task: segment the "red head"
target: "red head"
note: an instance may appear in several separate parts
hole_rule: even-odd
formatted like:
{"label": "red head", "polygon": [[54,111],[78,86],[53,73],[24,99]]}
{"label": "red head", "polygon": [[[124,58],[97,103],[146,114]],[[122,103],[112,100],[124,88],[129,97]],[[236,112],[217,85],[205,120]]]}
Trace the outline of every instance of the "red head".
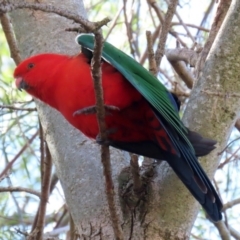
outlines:
{"label": "red head", "polygon": [[[16,68],[14,72],[15,83],[18,89],[20,90],[24,89],[25,90],[30,94],[36,97],[41,99],[41,90],[45,87],[43,87],[50,78],[51,80],[51,75],[55,73],[55,69],[63,62],[61,61],[69,58],[66,56],[55,54],[41,54],[29,58],[20,63]],[[47,85],[51,84],[48,81]]]}

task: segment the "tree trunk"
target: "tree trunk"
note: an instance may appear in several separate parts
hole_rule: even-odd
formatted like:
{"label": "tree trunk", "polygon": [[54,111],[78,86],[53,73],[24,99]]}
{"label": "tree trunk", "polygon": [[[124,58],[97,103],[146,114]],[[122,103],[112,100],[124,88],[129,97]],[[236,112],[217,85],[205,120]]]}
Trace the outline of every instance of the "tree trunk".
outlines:
{"label": "tree trunk", "polygon": [[[37,102],[40,117],[51,154],[53,158],[59,178],[62,184],[69,210],[78,229],[81,239],[114,239],[106,201],[99,148],[96,143],[88,140],[77,130],[70,126],[59,113],[45,105]],[[240,71],[240,59],[239,55],[240,43],[239,38],[240,14],[239,1],[234,1],[224,24],[219,34],[218,39],[210,53],[202,78],[198,82],[193,91],[184,118],[186,124],[192,129],[220,141],[218,149],[203,164],[212,177],[217,165],[217,154],[224,146],[239,112],[239,98],[229,97],[231,93],[238,93],[240,89],[238,78]],[[155,167],[151,181],[148,185],[149,190],[144,203],[136,208],[136,215],[128,211],[126,204],[122,203],[123,213],[117,198],[118,211],[126,239],[184,239],[188,238],[199,208],[199,205],[193,198],[166,163],[164,162]],[[21,53],[23,58],[42,52],[56,52],[70,55],[78,53],[79,47],[74,42],[75,34],[63,30],[73,26],[73,23],[54,14],[44,13],[39,11],[17,10],[12,13],[12,20]],[[121,151],[111,149],[111,158],[116,192],[118,185],[117,177],[123,169],[128,174],[126,167],[130,163]],[[65,8],[86,17],[81,1],[67,0],[59,4],[59,0],[52,0],[42,2]],[[216,88],[222,95],[217,96],[206,92],[207,91],[216,93]],[[125,176],[123,170],[121,177]]]}
{"label": "tree trunk", "polygon": [[239,32],[240,26],[240,1],[236,0],[233,0],[223,23],[219,31],[215,41],[210,51],[201,77],[192,91],[184,117],[185,124],[192,129],[204,135],[217,140],[218,142],[218,148],[214,151],[207,158],[203,158],[201,162],[205,168],[207,173],[212,177],[214,173],[218,163],[217,159],[220,160],[222,151],[226,146],[227,141],[240,114],[240,83],[239,79],[240,71],[240,30]]}

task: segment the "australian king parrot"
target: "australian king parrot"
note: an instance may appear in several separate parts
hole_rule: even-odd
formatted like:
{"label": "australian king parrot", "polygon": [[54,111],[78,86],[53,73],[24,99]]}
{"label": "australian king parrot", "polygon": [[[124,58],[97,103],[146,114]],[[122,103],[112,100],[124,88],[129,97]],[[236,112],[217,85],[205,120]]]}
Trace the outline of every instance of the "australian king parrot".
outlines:
{"label": "australian king parrot", "polygon": [[[106,115],[105,119],[108,133],[108,142],[110,146],[159,160],[166,160],[191,193],[202,206],[213,221],[219,221],[222,217],[221,213],[222,203],[210,180],[198,162],[197,157],[206,155],[215,148],[216,141],[203,137],[199,134],[188,129],[184,126],[178,114],[179,104],[177,97],[170,93],[160,81],[132,58],[109,43],[104,42],[102,54],[102,82]],[[91,61],[94,44],[94,36],[86,34],[77,36],[77,42],[82,46],[82,50],[79,54],[72,56],[48,53],[34,56],[25,60],[17,66],[14,72],[15,83],[19,90],[23,89],[33,96],[56,109],[75,127],[90,138],[95,139],[99,136],[99,128],[94,110],[95,102],[95,97],[91,72]]]}

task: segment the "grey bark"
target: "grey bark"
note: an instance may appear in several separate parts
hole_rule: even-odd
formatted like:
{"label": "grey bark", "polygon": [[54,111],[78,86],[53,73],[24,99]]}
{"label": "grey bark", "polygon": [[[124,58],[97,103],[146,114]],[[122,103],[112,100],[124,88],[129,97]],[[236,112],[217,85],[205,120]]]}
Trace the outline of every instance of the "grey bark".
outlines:
{"label": "grey bark", "polygon": [[[110,222],[105,198],[99,148],[96,144],[88,140],[62,118],[60,114],[39,102],[38,104],[39,113],[46,137],[65,195],[68,206],[82,239],[113,239],[113,233]],[[208,161],[202,161],[211,177],[217,166],[217,151],[223,147],[239,112],[239,98],[229,97],[229,94],[240,92],[238,79],[240,68],[239,50],[240,46],[239,36],[240,17],[238,13],[240,2],[234,0],[235,7],[231,8],[222,29],[207,61],[202,78],[198,82],[193,91],[184,119],[185,123],[191,128],[219,141],[219,148],[211,156]],[[198,205],[165,162],[156,167],[149,192],[147,206],[144,211],[143,223],[137,218],[133,219],[134,224],[132,239],[184,239],[188,238],[198,210]],[[56,15],[22,10],[18,10],[12,13],[12,19],[15,29],[16,35],[23,58],[41,52],[56,52],[68,54],[75,54],[80,50],[74,43],[75,34],[63,31],[73,23]],[[113,177],[117,187],[117,175],[128,163],[119,150],[112,150]],[[86,17],[81,1],[67,0],[63,2],[67,8]],[[128,239],[131,231],[131,216],[122,221],[126,239]],[[220,91],[227,97],[216,96],[202,92],[203,88],[213,92]],[[49,4],[59,5],[59,0],[44,1]],[[119,213],[121,217],[121,210],[119,206]]]}
{"label": "grey bark", "polygon": [[232,3],[225,19],[208,56],[203,71],[203,75],[196,84],[192,92],[184,117],[185,124],[191,128],[209,137],[216,139],[218,142],[218,147],[208,158],[203,160],[202,162],[210,176],[212,176],[216,167],[221,154],[219,154],[224,148],[240,112],[240,84],[239,80],[240,72],[240,31],[240,1],[234,0]]}

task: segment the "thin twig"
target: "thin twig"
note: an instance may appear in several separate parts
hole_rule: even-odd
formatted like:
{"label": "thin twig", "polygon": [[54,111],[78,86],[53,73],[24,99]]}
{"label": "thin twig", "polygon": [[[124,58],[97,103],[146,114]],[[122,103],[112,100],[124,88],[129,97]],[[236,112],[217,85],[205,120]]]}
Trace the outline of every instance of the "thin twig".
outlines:
{"label": "thin twig", "polygon": [[57,213],[58,213],[58,215],[60,214],[60,210],[61,210],[61,214],[58,218],[57,222],[56,220],[56,226],[55,224],[54,229],[57,228],[61,227],[65,225],[69,222],[70,216],[70,212],[69,214],[68,209],[66,203],[64,203],[62,207],[59,209]]}
{"label": "thin twig", "polygon": [[128,21],[128,17],[127,13],[126,4],[127,0],[123,0],[123,6],[124,18],[127,34],[129,44],[131,52],[132,55],[135,56],[135,51],[133,47],[133,37],[131,25],[131,21]]}
{"label": "thin twig", "polygon": [[30,235],[26,232],[24,232],[17,228],[15,228],[15,230],[17,233],[26,237],[27,237]]}
{"label": "thin twig", "polygon": [[156,21],[155,20],[155,16],[153,15],[152,6],[151,8],[150,4],[148,4],[148,7],[151,19],[153,26],[154,29],[158,28],[157,27]]}
{"label": "thin twig", "polygon": [[238,204],[240,204],[240,198],[238,198],[234,200],[226,203],[226,204],[223,205],[223,211],[229,208],[233,208],[232,207]]}
{"label": "thin twig", "polygon": [[[103,92],[101,74],[101,57],[103,42],[103,38],[100,29],[95,35],[95,39],[93,55],[91,66],[92,78],[93,78],[96,101],[97,118],[99,127],[100,137],[103,142],[107,140],[107,135],[105,119],[105,111],[103,97]],[[110,158],[109,146],[105,144],[101,146],[101,159],[103,166],[103,172],[105,179],[105,189],[109,208],[110,216],[112,221],[114,233],[117,240],[123,240],[123,233],[120,224],[119,218],[117,214],[116,206],[114,196],[115,196],[113,180],[112,179],[112,174]]]}
{"label": "thin twig", "polygon": [[21,187],[0,187],[0,192],[25,192],[38,196],[39,198],[41,197],[41,193],[32,189]]}
{"label": "thin twig", "polygon": [[[186,26],[189,27],[198,29],[205,32],[209,32],[210,30],[206,28],[193,24],[185,23]],[[183,25],[179,22],[173,22],[172,21],[171,26],[174,26]]]}
{"label": "thin twig", "polygon": [[187,25],[184,23],[181,17],[178,13],[179,12],[175,11],[175,15],[176,15],[179,21],[185,30],[188,36],[193,42],[194,44],[195,40],[195,39],[192,35],[188,29]]}
{"label": "thin twig", "polygon": [[148,4],[153,8],[157,15],[159,20],[161,23],[162,25],[164,22],[164,17],[161,11],[157,5],[156,1],[154,0],[147,0]]}
{"label": "thin twig", "polygon": [[178,33],[170,29],[169,32],[169,34],[176,38],[177,42],[181,44],[181,46],[186,48],[187,47],[189,46],[179,37]]}
{"label": "thin twig", "polygon": [[53,5],[38,3],[30,3],[23,1],[19,2],[21,1],[15,2],[8,1],[5,3],[1,3],[0,8],[0,13],[4,13],[12,11],[16,9],[26,9],[24,8],[35,10],[40,10],[44,12],[54,13],[73,21],[80,24],[84,27],[85,31],[88,32],[94,33],[98,31],[101,27],[107,24],[110,20],[109,18],[105,18],[102,20],[98,22],[91,22],[80,16],[79,15],[65,9],[54,7]]}
{"label": "thin twig", "polygon": [[[178,13],[176,9],[175,14],[181,24],[185,30],[187,34],[188,37],[194,42],[195,42],[195,39],[194,38],[188,29],[187,25],[184,23],[181,17]],[[169,4],[168,0],[165,1]]]}
{"label": "thin twig", "polygon": [[[216,2],[216,0],[211,0],[211,1],[206,11],[205,12],[204,16],[200,24],[201,27],[204,25],[214,6]],[[199,29],[196,35],[196,39],[197,38],[200,32]]]}
{"label": "thin twig", "polygon": [[116,15],[112,22],[111,21],[111,26],[110,24],[109,29],[105,38],[105,42],[107,40],[113,29],[116,25],[116,23],[123,9],[123,7],[121,7],[116,14]]}
{"label": "thin twig", "polygon": [[0,181],[6,174],[7,176],[7,173],[11,168],[15,162],[22,154],[29,146],[37,136],[38,134],[38,130],[25,144],[22,148],[16,155],[7,165],[0,175]]}
{"label": "thin twig", "polygon": [[240,149],[240,145],[231,155],[231,156],[225,159],[224,162],[220,163],[218,167],[218,169],[220,169],[224,167],[224,166],[230,162],[231,162],[231,160],[235,157],[237,157],[237,153]]}
{"label": "thin twig", "polygon": [[178,2],[178,0],[171,0],[169,4],[167,12],[165,16],[164,22],[162,26],[160,37],[160,38],[157,49],[155,59],[156,57],[156,62],[158,68],[160,66],[161,60],[164,54],[164,50],[167,39],[167,37],[169,30],[171,27],[171,23],[174,13],[175,13]]}
{"label": "thin twig", "polygon": [[218,151],[218,156],[222,154],[228,147],[236,141],[238,141],[240,138],[240,137],[237,137],[237,138],[228,143],[226,147],[224,147],[224,149],[219,152]]}
{"label": "thin twig", "polygon": [[4,105],[0,104],[0,109],[7,109],[17,111],[29,111],[29,112],[33,111],[37,111],[37,109],[35,108],[25,108],[17,107],[10,105]]}

